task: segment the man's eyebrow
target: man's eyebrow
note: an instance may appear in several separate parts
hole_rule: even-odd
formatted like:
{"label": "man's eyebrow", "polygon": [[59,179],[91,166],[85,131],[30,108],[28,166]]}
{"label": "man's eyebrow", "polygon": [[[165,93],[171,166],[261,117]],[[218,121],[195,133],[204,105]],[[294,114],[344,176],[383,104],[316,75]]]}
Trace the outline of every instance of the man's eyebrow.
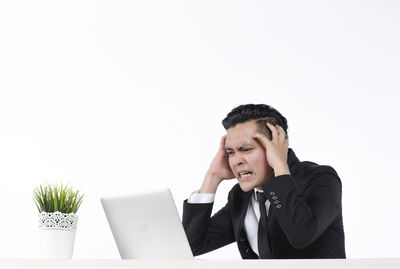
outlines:
{"label": "man's eyebrow", "polygon": [[249,148],[254,146],[250,144],[244,144],[239,147],[237,148],[240,150],[244,148]]}
{"label": "man's eyebrow", "polygon": [[[253,147],[253,145],[251,144],[244,144],[236,148],[240,150],[241,149],[249,147]],[[229,150],[233,150],[233,148],[227,147],[223,148],[227,151]]]}

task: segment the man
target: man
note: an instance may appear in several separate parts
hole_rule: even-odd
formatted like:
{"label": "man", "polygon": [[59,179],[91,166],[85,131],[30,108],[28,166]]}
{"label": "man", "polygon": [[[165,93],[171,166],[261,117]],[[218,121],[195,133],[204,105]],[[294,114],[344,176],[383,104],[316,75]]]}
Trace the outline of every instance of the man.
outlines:
{"label": "man", "polygon": [[[236,241],[241,255],[243,259],[296,258],[345,258],[344,234],[342,220],[341,191],[341,182],[335,170],[329,166],[323,166],[310,162],[300,162],[292,149],[288,148],[287,121],[278,111],[267,105],[256,105],[250,104],[239,106],[233,109],[222,122],[227,132],[221,139],[219,149],[208,170],[199,191],[194,193],[184,202],[183,225],[194,255],[200,255]],[[227,204],[211,218],[214,196],[221,181],[237,177],[238,182],[229,193]]]}

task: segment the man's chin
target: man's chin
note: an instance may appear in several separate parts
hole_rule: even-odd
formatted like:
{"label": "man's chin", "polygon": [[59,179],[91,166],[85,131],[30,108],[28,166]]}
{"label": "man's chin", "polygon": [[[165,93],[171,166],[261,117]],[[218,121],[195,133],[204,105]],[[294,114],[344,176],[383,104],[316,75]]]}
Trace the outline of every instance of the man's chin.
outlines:
{"label": "man's chin", "polygon": [[254,184],[249,183],[251,182],[239,181],[239,185],[242,191],[244,192],[248,192],[253,190],[254,188]]}
{"label": "man's chin", "polygon": [[239,185],[243,192],[248,192],[254,190],[252,189],[260,188],[270,180],[268,179],[267,178],[262,181],[263,182],[257,183],[257,180],[247,180],[249,181],[243,180],[238,180]]}

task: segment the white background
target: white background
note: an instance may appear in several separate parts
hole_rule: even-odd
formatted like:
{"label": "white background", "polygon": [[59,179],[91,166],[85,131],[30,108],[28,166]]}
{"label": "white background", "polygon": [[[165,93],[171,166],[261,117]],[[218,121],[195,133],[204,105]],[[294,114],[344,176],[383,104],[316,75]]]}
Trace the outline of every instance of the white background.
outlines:
{"label": "white background", "polygon": [[[11,0],[0,2],[0,210],[0,258],[29,258],[38,256],[36,209],[32,199],[33,188],[42,183],[62,180],[86,193],[81,209],[74,251],[74,258],[119,258],[118,253],[99,200],[103,195],[124,194],[147,188],[170,187],[181,215],[183,199],[199,186],[224,132],[221,121],[235,105],[249,103],[265,103],[274,106],[288,119],[290,145],[300,159],[333,166],[340,175],[343,185],[343,210],[348,258],[387,257],[400,257],[398,160],[400,130],[398,121],[400,42],[400,5],[398,1],[382,0],[360,1],[182,1],[163,0],[111,1],[80,0],[76,1]],[[240,258],[237,247],[233,244],[202,257],[207,258]],[[216,198],[215,210],[225,203],[228,190],[235,184],[233,180],[222,184]]]}

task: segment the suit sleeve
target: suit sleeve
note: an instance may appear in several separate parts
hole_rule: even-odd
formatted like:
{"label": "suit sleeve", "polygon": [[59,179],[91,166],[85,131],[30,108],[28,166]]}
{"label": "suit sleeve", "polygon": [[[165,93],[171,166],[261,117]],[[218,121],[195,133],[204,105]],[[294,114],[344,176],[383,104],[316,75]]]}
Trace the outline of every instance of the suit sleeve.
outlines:
{"label": "suit sleeve", "polygon": [[335,219],[341,211],[341,182],[334,169],[328,166],[321,166],[311,175],[310,179],[305,181],[305,185],[300,188],[297,182],[302,182],[301,178],[296,180],[290,175],[284,175],[276,177],[270,180],[263,188],[274,210],[282,229],[291,245],[295,248],[301,249],[306,247],[317,239]]}
{"label": "suit sleeve", "polygon": [[213,203],[189,203],[185,199],[183,206],[183,217],[182,223],[194,256],[200,255],[216,249],[231,243],[235,241],[230,214],[230,203],[228,197],[228,203],[212,217],[210,217],[212,211]]}

